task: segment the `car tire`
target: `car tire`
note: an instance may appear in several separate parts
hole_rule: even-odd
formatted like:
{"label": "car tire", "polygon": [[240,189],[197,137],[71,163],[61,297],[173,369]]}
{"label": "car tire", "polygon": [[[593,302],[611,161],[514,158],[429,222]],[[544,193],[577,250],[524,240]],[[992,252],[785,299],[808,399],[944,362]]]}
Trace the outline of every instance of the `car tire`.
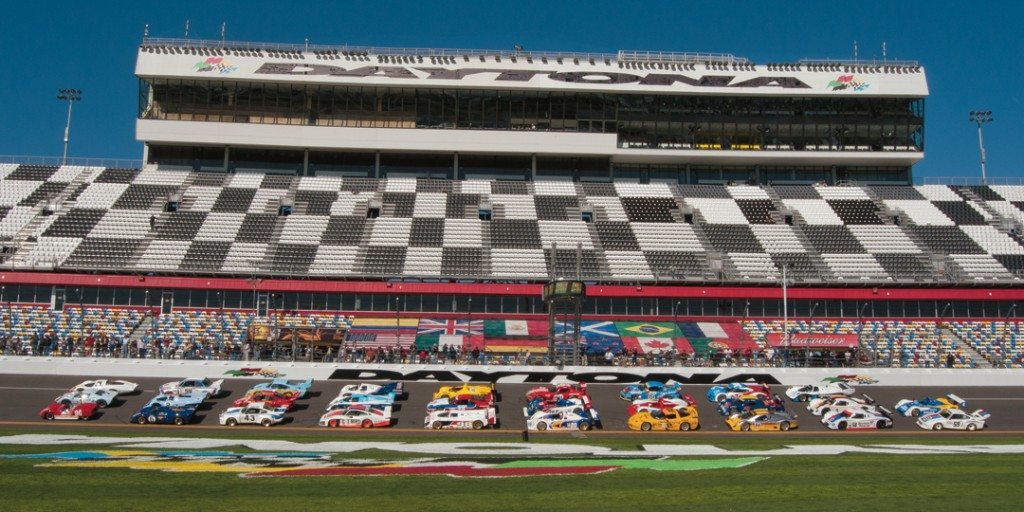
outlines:
{"label": "car tire", "polygon": [[442,422],[438,421],[434,421],[431,425],[433,429],[437,430],[441,429],[443,425]]}
{"label": "car tire", "polygon": [[269,427],[274,423],[268,418],[266,418],[261,421],[261,425],[264,427]]}
{"label": "car tire", "polygon": [[747,423],[741,423],[740,428],[740,430],[746,432],[746,431],[750,431],[751,428],[749,424]]}
{"label": "car tire", "polygon": [[887,428],[886,422],[883,420],[879,420],[876,424],[876,429],[882,429]]}
{"label": "car tire", "polygon": [[547,424],[542,422],[541,422],[537,424],[536,429],[539,431],[543,431],[547,430]]}
{"label": "car tire", "polygon": [[973,423],[968,423],[967,427],[965,428],[969,431],[973,431],[977,429],[976,425]]}
{"label": "car tire", "polygon": [[140,415],[136,422],[141,425],[145,425],[148,421],[145,415]]}
{"label": "car tire", "polygon": [[107,406],[108,405],[107,402],[101,399],[96,402],[98,408],[103,408]]}
{"label": "car tire", "polygon": [[230,427],[234,427],[238,424],[237,420],[233,418],[230,418],[225,421],[226,425]]}
{"label": "car tire", "polygon": [[848,424],[845,422],[841,422],[837,424],[837,429],[840,430],[846,430]]}
{"label": "car tire", "polygon": [[367,419],[366,419],[361,422],[361,428],[371,428],[373,425],[371,420]]}
{"label": "car tire", "polygon": [[339,421],[336,419],[332,419],[328,421],[328,427],[333,428],[337,428],[339,425]]}
{"label": "car tire", "polygon": [[44,419],[49,420],[51,421],[55,419],[54,413],[48,412],[46,413],[45,414]]}
{"label": "car tire", "polygon": [[911,412],[911,416],[913,417],[917,417],[921,415],[921,413],[919,409],[912,409]]}
{"label": "car tire", "polygon": [[648,422],[642,422],[640,426],[640,430],[645,431],[649,431],[652,429],[652,425]]}
{"label": "car tire", "polygon": [[179,426],[184,425],[185,422],[183,418],[179,416],[174,418],[174,424]]}
{"label": "car tire", "polygon": [[688,431],[692,428],[688,422],[681,422],[679,426],[679,430],[682,431]]}
{"label": "car tire", "polygon": [[782,422],[781,422],[779,427],[781,431],[786,431],[790,430],[791,426],[789,422],[788,421],[784,421]]}
{"label": "car tire", "polygon": [[581,431],[589,431],[592,427],[591,423],[588,421],[583,420],[585,421],[581,421],[578,425],[578,429]]}
{"label": "car tire", "polygon": [[721,402],[725,401],[726,395],[724,394],[718,394],[717,396],[716,394],[715,401],[717,402]]}
{"label": "car tire", "polygon": [[482,429],[484,425],[482,421],[480,420],[474,420],[472,424],[472,429],[477,430],[478,430]]}

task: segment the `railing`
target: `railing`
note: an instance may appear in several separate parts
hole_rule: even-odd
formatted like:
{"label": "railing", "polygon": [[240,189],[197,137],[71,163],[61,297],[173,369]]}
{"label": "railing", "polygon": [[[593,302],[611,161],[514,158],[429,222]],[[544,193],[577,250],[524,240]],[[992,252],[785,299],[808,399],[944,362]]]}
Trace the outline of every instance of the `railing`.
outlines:
{"label": "railing", "polygon": [[903,67],[915,67],[919,66],[919,62],[915,60],[881,60],[873,59],[869,60],[857,59],[826,59],[800,59],[797,63],[805,65],[836,65],[852,67],[878,66]]}
{"label": "railing", "polygon": [[962,177],[940,176],[915,176],[913,181],[915,185],[950,185],[959,186],[996,185],[1008,185],[1019,186],[1024,185],[1024,177],[1020,176],[988,177],[984,184],[980,177]]}
{"label": "railing", "polygon": [[40,165],[41,166],[59,166],[63,165],[74,166],[112,167],[117,168],[141,168],[143,164],[143,160],[108,158],[78,157],[70,157],[63,161],[61,157],[51,156],[0,155],[0,164]]}

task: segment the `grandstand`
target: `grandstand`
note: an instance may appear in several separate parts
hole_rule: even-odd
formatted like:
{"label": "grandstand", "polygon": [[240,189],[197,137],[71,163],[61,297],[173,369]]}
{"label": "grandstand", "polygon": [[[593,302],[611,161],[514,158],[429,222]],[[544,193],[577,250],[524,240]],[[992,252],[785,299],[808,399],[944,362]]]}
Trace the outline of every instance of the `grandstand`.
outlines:
{"label": "grandstand", "polygon": [[[240,359],[254,357],[404,361],[424,350],[432,360],[522,363],[547,346],[539,288],[548,280],[579,279],[591,284],[582,310],[588,326],[610,336],[582,334],[595,363],[607,352],[631,354],[623,364],[864,364],[908,367],[1022,365],[1014,317],[1024,271],[1024,187],[912,185],[912,165],[923,157],[924,70],[915,63],[809,62],[759,65],[731,55],[644,53],[591,54],[301,46],[145,39],[135,69],[140,81],[138,136],[146,145],[141,168],[0,164],[0,300],[5,353]],[[653,330],[631,331],[626,321],[648,322]],[[794,318],[783,346],[783,314]],[[789,289],[787,308],[781,304],[783,274]]]}

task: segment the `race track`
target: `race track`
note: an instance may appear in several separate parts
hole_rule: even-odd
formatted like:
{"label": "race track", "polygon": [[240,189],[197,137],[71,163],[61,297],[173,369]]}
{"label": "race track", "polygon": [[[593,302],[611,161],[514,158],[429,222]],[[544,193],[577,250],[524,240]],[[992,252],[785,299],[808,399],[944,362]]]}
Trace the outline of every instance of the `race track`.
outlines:
{"label": "race track", "polygon": [[[992,415],[985,432],[1024,433],[1024,387],[898,387],[863,385],[857,391],[867,393],[881,405],[893,410],[897,401],[904,398],[937,397],[953,392],[967,401],[967,411],[984,408]],[[43,407],[69,388],[85,379],[77,376],[21,375],[0,374],[0,425],[47,425],[37,414]],[[313,384],[311,395],[298,401],[294,410],[288,413],[283,426],[292,429],[329,431],[316,425],[327,404],[336,396],[341,387],[355,381],[320,381]],[[434,390],[446,383],[430,382],[406,382],[406,397],[395,404],[393,431],[422,430],[427,405]],[[158,386],[170,380],[165,378],[130,378],[144,389],[143,393],[121,397],[87,425],[94,426],[126,426],[130,416],[154,395]],[[622,385],[591,384],[588,389],[601,419],[603,432],[626,432],[626,402],[617,397]],[[217,424],[217,415],[254,385],[264,381],[251,379],[225,379],[223,395],[202,404],[193,424],[173,429],[227,429]],[[535,384],[499,384],[498,418],[500,430],[518,432],[526,428],[522,410],[525,405],[525,392]],[[701,428],[699,432],[669,434],[674,435],[712,434],[751,435],[730,432],[722,418],[705,398],[706,385],[687,385],[683,388],[697,400]],[[787,402],[787,409],[798,415],[799,429],[786,433],[772,433],[780,436],[830,432],[801,404]],[[931,434],[918,428],[914,419],[896,414],[892,432]],[[52,424],[71,426],[86,424],[63,421]],[[785,387],[777,385],[774,391],[782,396]],[[855,432],[837,432],[836,435],[855,435]],[[105,375],[96,378],[118,378]],[[154,426],[134,426],[141,429]]]}

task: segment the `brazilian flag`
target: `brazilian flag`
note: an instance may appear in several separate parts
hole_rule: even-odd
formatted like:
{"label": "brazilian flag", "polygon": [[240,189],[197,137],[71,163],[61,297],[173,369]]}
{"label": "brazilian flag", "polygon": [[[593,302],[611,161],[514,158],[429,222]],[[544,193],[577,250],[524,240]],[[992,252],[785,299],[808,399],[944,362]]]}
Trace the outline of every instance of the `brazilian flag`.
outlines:
{"label": "brazilian flag", "polygon": [[664,322],[615,322],[616,328],[620,336],[627,337],[664,337],[669,338],[680,337],[684,337],[677,324]]}

